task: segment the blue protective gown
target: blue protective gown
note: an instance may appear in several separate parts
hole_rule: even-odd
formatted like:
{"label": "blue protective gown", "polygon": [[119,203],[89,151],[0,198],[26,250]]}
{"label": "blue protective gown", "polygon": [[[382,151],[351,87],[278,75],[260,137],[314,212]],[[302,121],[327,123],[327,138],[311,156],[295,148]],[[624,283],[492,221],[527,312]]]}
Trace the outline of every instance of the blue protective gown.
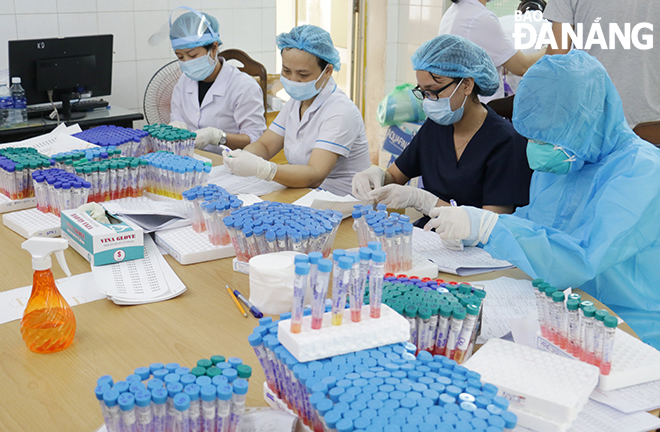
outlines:
{"label": "blue protective gown", "polygon": [[563,176],[535,171],[530,188],[530,204],[517,210],[514,215],[501,215],[484,249],[496,258],[508,260],[532,277],[544,279],[557,288],[579,287],[604,303],[625,320],[644,341],[660,350],[660,150],[635,135],[625,120],[620,97],[602,65],[594,58],[584,52],[575,50],[566,55],[545,56],[524,75],[516,94],[513,118],[514,128],[524,136],[562,146],[574,153],[585,165],[573,163],[576,169]]}

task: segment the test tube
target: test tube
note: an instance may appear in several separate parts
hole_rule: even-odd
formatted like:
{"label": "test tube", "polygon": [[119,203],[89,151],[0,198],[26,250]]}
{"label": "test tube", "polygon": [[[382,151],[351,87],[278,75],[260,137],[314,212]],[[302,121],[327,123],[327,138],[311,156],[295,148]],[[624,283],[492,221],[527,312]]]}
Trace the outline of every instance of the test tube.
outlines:
{"label": "test tube", "polygon": [[545,303],[546,323],[548,338],[553,343],[557,344],[557,341],[555,327],[556,321],[553,304],[552,297],[553,293],[557,291],[555,287],[547,286],[545,290]]}
{"label": "test tube", "polygon": [[151,406],[151,393],[148,391],[143,389],[134,394],[136,407],[135,409],[137,417],[137,424],[138,432],[151,432],[153,428],[153,416]]}
{"label": "test tube", "polygon": [[173,405],[175,410],[174,412],[175,416],[174,427],[177,432],[190,432],[190,397],[185,393],[177,393],[173,398]]}
{"label": "test tube", "polygon": [[567,322],[566,311],[564,303],[564,293],[561,291],[555,291],[552,296],[553,304],[553,314],[555,319],[554,332],[557,346],[563,349],[567,349]]}
{"label": "test tube", "polygon": [[618,324],[618,319],[614,316],[609,315],[604,317],[603,343],[602,358],[600,365],[600,373],[603,375],[610,375],[613,351],[613,347],[616,331]]}
{"label": "test tube", "polygon": [[412,256],[413,246],[412,238],[413,226],[411,223],[404,223],[401,228],[402,230],[402,234],[401,238],[402,242],[401,250],[402,254],[401,265],[401,270],[406,271],[412,269],[413,265],[413,260]]}
{"label": "test tube", "polygon": [[346,301],[347,290],[350,284],[351,270],[353,263],[353,258],[342,256],[336,261],[337,268],[337,272],[333,274],[332,325],[339,326],[342,322]]}
{"label": "test tube", "polygon": [[166,404],[168,397],[168,393],[166,389],[162,387],[156,388],[151,391],[152,400],[153,422],[153,432],[165,432],[167,425],[167,409]]}
{"label": "test tube", "polygon": [[216,414],[216,385],[208,384],[201,387],[201,428],[202,432],[215,432]]}
{"label": "test tube", "polygon": [[582,360],[590,364],[595,364],[594,355],[595,323],[595,318],[596,308],[592,306],[587,306],[583,308],[583,317],[581,325],[583,330],[582,331],[583,338],[581,342],[582,351],[585,357]]}
{"label": "test tube", "polygon": [[408,304],[404,309],[404,315],[403,313],[404,318],[408,321],[410,329],[410,337],[409,342],[416,345],[417,343],[418,334],[417,323],[418,307],[412,304]]}
{"label": "test tube", "polygon": [[352,212],[353,222],[352,229],[356,231],[358,242],[358,247],[364,247],[366,243],[364,236],[364,232],[362,228],[362,223],[364,219],[361,211],[356,209]]}
{"label": "test tube", "polygon": [[103,397],[106,392],[111,390],[110,384],[99,384],[95,389],[95,394],[99,403],[106,426],[107,428],[110,423],[107,408],[105,403]]}
{"label": "test tube", "polygon": [[325,300],[327,296],[327,292],[329,283],[330,273],[332,269],[332,262],[327,259],[320,259],[318,262],[318,272],[313,292],[312,309],[312,322],[311,327],[315,330],[321,329],[325,310]]}
{"label": "test tube", "polygon": [[452,306],[446,305],[440,305],[440,314],[438,322],[438,328],[436,334],[436,338],[434,351],[434,355],[445,355],[450,321],[453,309]]}
{"label": "test tube", "polygon": [[417,322],[417,338],[416,342],[414,342],[417,347],[417,351],[426,350],[430,349],[431,343],[431,329],[430,327],[432,314],[430,309],[426,307],[421,307],[418,309]]}
{"label": "test tube", "polygon": [[189,417],[190,429],[191,432],[201,432],[202,424],[201,408],[200,393],[200,386],[196,384],[189,384],[184,387],[184,393],[188,395],[190,399]]}
{"label": "test tube", "polygon": [[216,425],[216,432],[227,432],[229,429],[230,416],[231,412],[232,386],[227,384],[217,386]]}
{"label": "test tube", "polygon": [[250,345],[253,349],[261,365],[265,375],[268,387],[274,392],[276,392],[276,388],[275,379],[267,356],[266,349],[264,345],[263,340],[261,334],[253,333],[248,337],[248,341]]}
{"label": "test tube", "polygon": [[252,229],[248,227],[244,227],[243,232],[247,249],[247,261],[253,257],[258,255],[257,248],[256,240],[253,234]]}
{"label": "test tube", "polygon": [[381,308],[383,284],[384,267],[386,259],[386,254],[381,250],[374,250],[370,248],[372,250],[369,271],[369,295],[370,317],[376,319],[381,317]]}
{"label": "test tube", "polygon": [[537,286],[537,290],[535,290],[537,309],[541,331],[542,336],[547,339],[549,339],[547,324],[547,315],[545,299],[545,289],[551,285],[543,282],[540,282]]}
{"label": "test tube", "polygon": [[135,412],[135,402],[133,394],[129,392],[121,394],[118,399],[121,415],[121,426],[122,432],[137,432],[137,420]]}
{"label": "test tube", "polygon": [[253,232],[256,241],[257,249],[258,254],[262,254],[269,253],[263,226],[257,226],[253,228]]}
{"label": "test tube", "polygon": [[106,425],[109,432],[121,432],[121,421],[120,408],[118,404],[118,399],[120,395],[117,390],[112,389],[104,393],[103,398],[105,404],[109,422],[110,423]]}
{"label": "test tube", "polygon": [[[358,300],[357,295],[360,267],[360,258],[358,252],[351,251],[346,253],[347,257],[351,258],[353,262],[351,268],[348,289],[348,293],[350,308],[351,319],[354,323],[359,316],[361,320],[361,308],[363,297]],[[360,309],[358,310],[358,301]]]}
{"label": "test tube", "polygon": [[309,275],[310,267],[309,263],[302,262],[295,265],[295,274],[293,290],[293,301],[290,333],[300,333],[302,328],[302,324],[304,301],[305,294],[309,283]]}
{"label": "test tube", "polygon": [[466,353],[474,330],[476,325],[477,318],[479,311],[479,307],[475,305],[469,304],[466,308],[466,314],[458,339],[456,346],[456,350],[453,358],[458,364],[462,364],[465,359]]}
{"label": "test tube", "polygon": [[285,228],[281,228],[276,231],[277,241],[277,245],[278,251],[285,251],[289,250],[287,246],[287,240],[286,242],[287,233]]}
{"label": "test tube", "polygon": [[233,386],[233,395],[231,399],[231,418],[228,432],[238,432],[240,421],[245,409],[246,394],[248,390],[248,381],[239,378],[234,381]]}
{"label": "test tube", "polygon": [[455,306],[452,312],[452,316],[450,322],[450,327],[448,333],[445,355],[448,359],[453,359],[453,357],[464,320],[466,315],[466,310],[459,306]]}
{"label": "test tube", "polygon": [[579,308],[579,301],[576,299],[569,299],[566,304],[567,310],[568,332],[568,352],[575,357],[579,359],[582,357],[580,339],[580,320],[578,308]]}
{"label": "test tube", "polygon": [[603,347],[604,325],[604,318],[610,315],[606,310],[598,310],[595,314],[595,325],[594,336],[595,334],[594,343],[594,366],[600,367],[601,362],[602,358]]}

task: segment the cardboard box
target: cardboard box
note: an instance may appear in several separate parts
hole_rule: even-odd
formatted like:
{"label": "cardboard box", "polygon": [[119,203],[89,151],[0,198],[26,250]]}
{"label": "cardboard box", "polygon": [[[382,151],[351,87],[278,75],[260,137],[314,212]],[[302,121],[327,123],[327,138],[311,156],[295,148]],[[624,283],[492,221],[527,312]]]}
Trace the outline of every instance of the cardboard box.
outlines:
{"label": "cardboard box", "polygon": [[144,257],[144,248],[143,230],[135,224],[125,221],[118,217],[110,215],[118,223],[104,224],[93,219],[88,213],[75,210],[64,210],[61,215],[61,236],[68,240],[70,245],[92,264],[97,266],[135,259],[140,259]]}

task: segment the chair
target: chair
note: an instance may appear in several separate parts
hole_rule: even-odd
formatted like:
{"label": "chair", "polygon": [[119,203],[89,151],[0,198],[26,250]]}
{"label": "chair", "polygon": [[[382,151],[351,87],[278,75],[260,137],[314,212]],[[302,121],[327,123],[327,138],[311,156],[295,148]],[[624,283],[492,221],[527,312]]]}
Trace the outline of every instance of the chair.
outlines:
{"label": "chair", "polygon": [[642,123],[637,125],[633,130],[638,136],[647,141],[655,145],[660,147],[660,122],[648,122],[646,123]]}
{"label": "chair", "polygon": [[[166,64],[156,72],[149,82],[146,88],[143,103],[145,118],[148,124],[159,123],[170,123],[171,99],[173,90],[181,75],[181,71],[177,59]],[[260,63],[251,58],[248,54],[241,50],[235,49],[228,49],[218,54],[227,60],[236,60],[244,65],[237,68],[241,71],[251,76],[258,78],[258,82],[262,89],[264,109],[264,117],[266,117],[267,105],[267,72],[265,67]]]}
{"label": "chair", "polygon": [[511,121],[513,113],[513,103],[515,95],[512,95],[507,97],[498,99],[494,99],[488,102],[487,106],[494,110],[497,114]]}

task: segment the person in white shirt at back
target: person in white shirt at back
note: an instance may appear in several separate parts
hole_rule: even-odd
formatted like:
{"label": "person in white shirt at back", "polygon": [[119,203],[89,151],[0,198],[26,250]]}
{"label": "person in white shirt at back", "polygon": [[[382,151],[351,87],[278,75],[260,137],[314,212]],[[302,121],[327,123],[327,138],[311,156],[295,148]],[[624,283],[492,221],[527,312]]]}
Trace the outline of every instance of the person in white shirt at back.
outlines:
{"label": "person in white shirt at back", "polygon": [[545,54],[545,48],[533,54],[526,54],[518,50],[514,46],[512,37],[505,33],[500,22],[495,14],[486,8],[487,0],[452,0],[453,3],[444,14],[439,27],[439,35],[450,34],[461,36],[481,47],[488,53],[496,67],[500,78],[500,86],[497,92],[489,97],[479,97],[484,104],[493,99],[499,99],[505,96],[502,78],[506,70],[516,75],[521,76],[540,58]]}
{"label": "person in white shirt at back", "polygon": [[[285,186],[294,188],[319,187],[337,195],[343,196],[351,193],[351,182],[354,175],[370,167],[368,143],[361,113],[355,104],[341,91],[332,77],[332,72],[340,69],[340,58],[330,36],[325,30],[313,25],[303,25],[277,36],[277,46],[281,50],[282,62],[281,82],[286,92],[291,96],[269,128],[259,139],[242,150],[227,151],[223,155],[224,164],[234,174],[240,176],[255,176],[261,179],[275,181]],[[268,161],[283,148],[288,164],[280,165]]]}
{"label": "person in white shirt at back", "polygon": [[218,153],[222,152],[221,144],[232,148],[242,148],[254,141],[266,130],[262,89],[255,80],[218,56],[220,43],[218,32],[218,21],[210,15],[185,7],[189,11],[177,18],[170,27],[170,40],[183,73],[173,91],[171,103],[170,125],[196,132],[195,148]]}

